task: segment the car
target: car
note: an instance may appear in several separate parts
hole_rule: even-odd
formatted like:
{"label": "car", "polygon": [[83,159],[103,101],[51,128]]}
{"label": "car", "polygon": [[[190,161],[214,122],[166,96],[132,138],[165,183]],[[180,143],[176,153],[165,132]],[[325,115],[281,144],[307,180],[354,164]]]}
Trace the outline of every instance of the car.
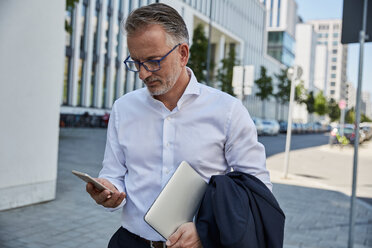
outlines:
{"label": "car", "polygon": [[365,140],[370,140],[372,137],[372,123],[361,123],[360,125],[360,129],[362,130],[365,135]]}
{"label": "car", "polygon": [[256,127],[257,131],[257,135],[262,135],[263,129],[262,119],[256,117],[252,117],[252,119]]}
{"label": "car", "polygon": [[288,124],[286,121],[280,121],[279,124],[280,127],[279,132],[281,133],[285,133],[287,132],[287,128]]}
{"label": "car", "polygon": [[280,127],[279,123],[275,120],[264,120],[262,121],[263,127],[262,133],[265,135],[278,135]]}

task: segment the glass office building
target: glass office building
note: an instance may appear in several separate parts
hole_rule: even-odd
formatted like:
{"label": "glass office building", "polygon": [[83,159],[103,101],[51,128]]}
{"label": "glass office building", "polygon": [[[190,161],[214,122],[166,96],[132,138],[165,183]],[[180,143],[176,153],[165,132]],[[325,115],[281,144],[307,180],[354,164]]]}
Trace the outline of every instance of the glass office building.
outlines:
{"label": "glass office building", "polygon": [[295,56],[295,41],[287,32],[283,31],[270,31],[268,34],[268,48],[267,53],[274,58],[289,67],[293,65]]}

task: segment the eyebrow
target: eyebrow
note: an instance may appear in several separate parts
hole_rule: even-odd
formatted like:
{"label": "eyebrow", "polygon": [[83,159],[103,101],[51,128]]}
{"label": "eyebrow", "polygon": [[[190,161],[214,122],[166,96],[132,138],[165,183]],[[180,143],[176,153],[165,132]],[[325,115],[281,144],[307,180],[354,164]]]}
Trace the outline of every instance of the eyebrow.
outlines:
{"label": "eyebrow", "polygon": [[[150,56],[144,59],[143,62],[146,61],[150,60],[154,60],[156,58],[160,58],[164,56],[158,55],[156,56]],[[130,55],[131,59],[135,61],[139,61],[137,58],[133,57]]]}

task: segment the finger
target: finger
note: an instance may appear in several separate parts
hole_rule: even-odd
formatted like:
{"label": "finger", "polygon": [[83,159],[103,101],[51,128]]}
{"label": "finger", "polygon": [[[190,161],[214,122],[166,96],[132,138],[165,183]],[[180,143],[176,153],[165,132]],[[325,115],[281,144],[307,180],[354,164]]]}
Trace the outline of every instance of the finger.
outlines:
{"label": "finger", "polygon": [[94,194],[93,200],[94,198],[96,202],[98,203],[96,204],[101,204],[103,203],[112,197],[110,192],[107,190],[105,190],[101,192],[95,195]]}
{"label": "finger", "polygon": [[170,236],[166,242],[167,247],[168,246],[172,246],[173,245],[179,240],[183,233],[183,229],[181,228],[182,226],[181,227],[177,229],[177,231]]}
{"label": "finger", "polygon": [[123,192],[121,193],[120,194],[116,202],[117,207],[119,205],[120,205],[126,196],[127,195]]}

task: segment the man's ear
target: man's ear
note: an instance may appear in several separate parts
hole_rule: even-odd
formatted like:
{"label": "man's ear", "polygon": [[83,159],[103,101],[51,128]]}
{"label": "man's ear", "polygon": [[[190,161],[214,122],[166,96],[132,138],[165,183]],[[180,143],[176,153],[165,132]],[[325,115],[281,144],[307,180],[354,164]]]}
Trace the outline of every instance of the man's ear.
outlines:
{"label": "man's ear", "polygon": [[189,58],[189,47],[186,43],[182,43],[180,46],[180,52],[181,58],[180,56],[181,61],[181,65],[184,66],[186,66],[188,62]]}

